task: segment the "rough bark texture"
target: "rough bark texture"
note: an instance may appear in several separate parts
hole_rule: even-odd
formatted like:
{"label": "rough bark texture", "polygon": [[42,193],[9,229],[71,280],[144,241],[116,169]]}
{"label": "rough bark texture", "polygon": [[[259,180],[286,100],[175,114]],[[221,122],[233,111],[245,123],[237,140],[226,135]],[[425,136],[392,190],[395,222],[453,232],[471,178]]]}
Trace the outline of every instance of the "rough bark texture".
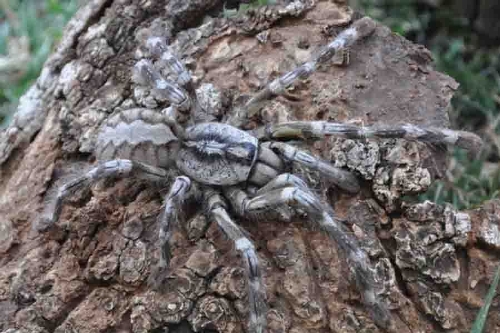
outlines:
{"label": "rough bark texture", "polygon": [[[197,84],[210,83],[221,94],[217,110],[223,117],[271,78],[294,67],[351,20],[352,12],[341,3],[300,1],[252,11],[233,20],[207,18],[205,14],[220,12],[224,1],[207,0],[157,1],[137,0],[93,0],[70,23],[59,48],[48,61],[38,81],[24,97],[12,125],[0,135],[0,311],[0,332],[185,332],[209,330],[224,332],[243,332],[247,320],[246,293],[243,271],[229,241],[199,212],[193,212],[184,226],[175,232],[169,284],[162,293],[149,290],[145,282],[158,256],[156,219],[165,190],[134,180],[109,181],[68,200],[56,228],[42,236],[31,230],[31,223],[43,208],[46,193],[92,164],[96,128],[115,110],[140,106],[161,110],[165,104],[134,85],[130,78],[137,50],[149,34],[166,36],[196,77]],[[312,149],[334,163],[352,170],[365,180],[363,193],[351,197],[325,188],[315,175],[296,170],[328,197],[367,250],[377,268],[380,291],[393,313],[393,332],[467,332],[492,279],[500,248],[500,201],[493,201],[466,213],[430,203],[407,205],[401,198],[425,190],[447,165],[442,150],[411,142],[330,140],[315,145]],[[430,53],[379,26],[375,34],[351,49],[351,63],[345,67],[328,66],[294,88],[295,101],[278,97],[252,118],[248,126],[287,119],[324,119],[370,123],[393,123],[404,122],[440,126],[449,125],[446,111],[457,83],[432,69]],[[298,220],[292,223],[240,221],[258,245],[270,308],[268,315],[269,332],[380,332],[362,305],[347,266],[333,241]],[[498,305],[495,301],[486,332],[500,332]]]}

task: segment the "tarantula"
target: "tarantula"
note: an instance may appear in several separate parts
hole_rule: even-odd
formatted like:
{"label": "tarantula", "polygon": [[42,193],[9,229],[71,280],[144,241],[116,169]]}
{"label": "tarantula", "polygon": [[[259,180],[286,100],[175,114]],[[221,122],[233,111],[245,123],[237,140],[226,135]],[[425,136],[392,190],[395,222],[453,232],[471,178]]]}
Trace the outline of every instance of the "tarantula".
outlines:
{"label": "tarantula", "polygon": [[[242,229],[233,221],[228,210],[243,218],[259,218],[264,214],[288,211],[299,211],[320,226],[338,245],[346,255],[364,302],[378,325],[387,326],[390,322],[390,313],[376,293],[374,274],[368,257],[352,234],[346,231],[330,206],[311,190],[305,182],[293,174],[285,173],[287,162],[293,162],[316,171],[343,190],[353,193],[359,191],[360,187],[356,177],[348,171],[337,168],[322,160],[283,141],[290,139],[319,139],[329,136],[357,139],[371,138],[401,138],[432,143],[448,143],[472,149],[482,142],[478,137],[470,133],[446,129],[418,127],[410,124],[388,127],[359,127],[354,125],[319,121],[296,121],[268,125],[251,132],[238,128],[248,111],[268,99],[280,94],[298,79],[304,79],[313,73],[317,67],[357,41],[371,34],[377,25],[370,18],[361,18],[341,33],[306,62],[270,83],[243,106],[233,112],[230,124],[226,123],[197,121],[192,114],[201,107],[197,100],[189,70],[170,52],[163,38],[152,37],[147,40],[147,47],[155,59],[170,68],[177,78],[175,82],[165,79],[150,60],[142,59],[135,65],[133,74],[136,79],[170,101],[172,106],[166,114],[147,109],[131,109],[118,112],[107,120],[100,130],[97,142],[96,157],[103,162],[83,176],[63,185],[36,225],[40,231],[46,230],[57,221],[61,212],[63,200],[79,189],[89,186],[98,180],[111,177],[139,177],[154,181],[167,181],[174,169],[182,174],[175,178],[165,199],[164,207],[159,217],[159,239],[161,251],[157,269],[150,280],[157,283],[159,273],[167,270],[170,260],[169,239],[185,202],[191,192],[200,193],[205,203],[207,212],[233,242],[243,261],[248,279],[249,332],[264,332],[266,325],[266,306],[264,285],[255,248]],[[180,116],[188,126],[181,126]]]}

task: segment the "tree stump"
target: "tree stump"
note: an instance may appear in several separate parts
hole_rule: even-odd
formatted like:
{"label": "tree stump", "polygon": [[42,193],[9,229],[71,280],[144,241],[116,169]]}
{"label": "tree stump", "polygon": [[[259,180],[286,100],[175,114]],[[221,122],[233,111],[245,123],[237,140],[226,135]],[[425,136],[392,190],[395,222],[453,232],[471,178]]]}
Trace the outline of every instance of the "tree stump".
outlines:
{"label": "tree stump", "polygon": [[[231,243],[200,211],[187,212],[187,221],[176,229],[172,244],[173,257],[167,284],[162,292],[148,289],[146,281],[159,256],[157,219],[165,189],[134,179],[103,182],[67,201],[56,227],[44,235],[33,231],[32,222],[43,210],[45,201],[60,184],[92,167],[97,128],[114,112],[132,107],[146,107],[161,112],[167,105],[130,81],[138,50],[149,35],[164,36],[193,73],[198,89],[213,89],[215,102],[210,109],[216,117],[224,119],[244,100],[271,79],[299,64],[353,20],[353,12],[341,1],[280,1],[274,6],[253,9],[233,17],[224,17],[224,1],[214,0],[92,0],[70,22],[56,52],[49,58],[36,84],[23,96],[12,124],[0,134],[0,332],[80,332],[244,332],[247,320],[246,288],[242,267]],[[345,195],[306,170],[296,169],[329,200],[368,253],[376,269],[380,294],[392,312],[392,326],[386,330],[376,326],[363,305],[346,263],[335,243],[297,218],[291,222],[238,220],[256,243],[262,264],[268,302],[268,332],[467,332],[493,278],[499,248],[500,201],[493,201],[467,213],[431,203],[407,204],[402,198],[425,191],[447,166],[442,148],[402,140],[360,141],[333,139],[312,145],[311,150],[340,167],[352,170],[363,180],[363,190],[357,195]],[[448,126],[447,110],[457,82],[433,70],[429,51],[392,33],[388,28],[379,25],[374,34],[351,48],[349,66],[325,66],[291,91],[295,98],[278,97],[251,116],[245,128],[288,119],[351,121],[367,124],[392,124],[404,122],[436,126]],[[500,332],[499,315],[494,303],[486,332]]]}

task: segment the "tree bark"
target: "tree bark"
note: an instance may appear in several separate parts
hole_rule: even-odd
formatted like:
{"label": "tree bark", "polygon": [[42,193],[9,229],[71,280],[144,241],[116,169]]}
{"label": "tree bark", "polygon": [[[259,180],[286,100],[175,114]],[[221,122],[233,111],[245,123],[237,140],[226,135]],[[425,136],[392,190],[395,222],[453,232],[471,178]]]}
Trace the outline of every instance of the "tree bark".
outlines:
{"label": "tree bark", "polygon": [[[191,70],[200,89],[216,91],[212,110],[223,119],[267,81],[305,61],[312,52],[352,21],[353,12],[341,2],[289,1],[249,11],[234,18],[223,18],[223,0],[152,1],[138,0],[93,0],[80,10],[69,24],[57,50],[47,62],[37,82],[22,99],[12,124],[0,136],[0,332],[159,332],[244,331],[247,320],[246,288],[241,264],[229,240],[199,211],[189,212],[185,224],[177,229],[172,242],[172,259],[168,286],[161,293],[148,289],[146,281],[159,256],[156,219],[166,190],[134,179],[105,182],[68,200],[56,227],[45,235],[34,232],[31,226],[53,190],[92,165],[96,133],[101,123],[112,113],[127,108],[146,107],[160,111],[167,106],[131,81],[131,69],[147,36],[164,36]],[[430,203],[406,204],[402,197],[425,191],[447,167],[441,149],[403,140],[367,141],[330,140],[312,145],[310,149],[338,166],[348,168],[364,180],[362,193],[352,197],[333,190],[313,173],[294,168],[327,197],[368,252],[376,268],[380,294],[393,312],[391,332],[467,332],[492,280],[499,248],[500,201],[493,201],[466,213]],[[278,97],[253,116],[246,127],[289,119],[353,121],[365,124],[392,124],[404,122],[436,126],[448,126],[447,110],[457,82],[432,69],[430,52],[409,42],[379,25],[374,34],[351,48],[349,66],[327,66],[293,88],[294,99]],[[266,284],[269,332],[385,332],[374,325],[362,303],[345,260],[332,241],[297,218],[292,224],[273,221],[238,221],[249,233],[257,245]],[[492,309],[486,332],[500,332],[498,311]]]}

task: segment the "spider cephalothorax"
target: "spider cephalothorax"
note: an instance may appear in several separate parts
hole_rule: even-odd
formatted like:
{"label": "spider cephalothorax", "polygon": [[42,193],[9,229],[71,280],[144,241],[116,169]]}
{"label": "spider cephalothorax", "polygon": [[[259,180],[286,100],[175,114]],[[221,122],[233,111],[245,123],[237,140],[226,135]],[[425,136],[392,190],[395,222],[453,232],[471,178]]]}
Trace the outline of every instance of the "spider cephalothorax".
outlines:
{"label": "spider cephalothorax", "polygon": [[233,112],[227,123],[197,121],[194,113],[201,111],[190,75],[181,62],[170,53],[163,39],[155,37],[146,41],[150,54],[170,69],[177,77],[176,82],[165,79],[150,60],[139,60],[134,69],[134,78],[171,102],[171,106],[165,114],[153,110],[138,108],[121,111],[110,117],[102,127],[97,142],[96,156],[102,163],[83,176],[61,187],[53,204],[49,206],[37,225],[40,230],[46,230],[58,220],[63,200],[77,190],[103,178],[120,176],[139,177],[154,181],[168,181],[172,175],[176,176],[166,197],[164,209],[159,218],[161,254],[157,269],[150,280],[154,284],[160,283],[159,274],[167,269],[170,260],[169,243],[173,227],[187,197],[194,191],[204,199],[206,211],[232,241],[242,256],[248,279],[249,332],[264,332],[266,325],[266,307],[264,286],[254,246],[239,226],[233,222],[228,210],[244,218],[258,218],[264,214],[276,213],[277,217],[296,210],[304,214],[336,241],[348,260],[363,299],[375,322],[383,327],[390,324],[390,313],[377,294],[374,275],[368,256],[360,247],[355,236],[345,230],[341,221],[337,219],[332,208],[309,188],[307,184],[297,176],[286,172],[288,162],[294,162],[317,172],[343,190],[354,193],[361,189],[355,176],[283,141],[290,139],[317,140],[329,135],[353,139],[373,137],[382,138],[402,138],[433,143],[449,143],[471,149],[482,142],[478,137],[470,133],[445,129],[418,127],[410,124],[388,127],[361,127],[353,125],[320,121],[311,122],[299,121],[268,125],[251,132],[238,128],[250,109],[280,93],[298,79],[306,78],[313,73],[318,65],[325,63],[335,54],[373,32],[376,23],[366,17],[355,22],[305,63],[270,83],[243,106]]}

